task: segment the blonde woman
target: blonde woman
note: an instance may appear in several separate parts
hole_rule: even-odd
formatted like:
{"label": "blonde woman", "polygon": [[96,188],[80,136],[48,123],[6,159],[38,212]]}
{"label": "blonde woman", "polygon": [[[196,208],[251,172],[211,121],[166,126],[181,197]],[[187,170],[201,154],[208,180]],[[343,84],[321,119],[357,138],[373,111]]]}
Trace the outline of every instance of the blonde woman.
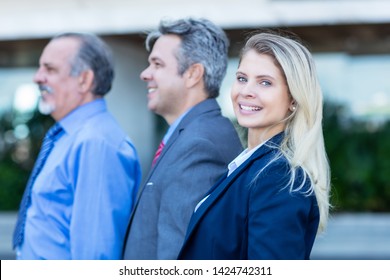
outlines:
{"label": "blonde woman", "polygon": [[322,231],[326,226],[329,208],[330,172],[324,145],[322,126],[322,95],[312,57],[308,50],[297,40],[271,33],[260,33],[253,36],[248,40],[241,53],[240,61],[231,93],[234,110],[239,124],[248,129],[248,138],[247,149],[229,164],[228,171],[197,206],[190,222],[184,243],[178,258],[183,259],[309,259],[312,247],[317,233]]}

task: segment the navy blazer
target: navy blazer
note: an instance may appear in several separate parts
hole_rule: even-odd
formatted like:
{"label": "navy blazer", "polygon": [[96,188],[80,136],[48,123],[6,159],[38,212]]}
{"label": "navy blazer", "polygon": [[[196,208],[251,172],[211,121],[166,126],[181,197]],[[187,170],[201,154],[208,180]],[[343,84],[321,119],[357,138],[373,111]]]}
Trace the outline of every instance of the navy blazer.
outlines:
{"label": "navy blazer", "polygon": [[[267,145],[263,145],[247,160],[234,171],[229,177],[225,176],[218,181],[210,191],[210,195],[200,206],[191,218],[184,243],[177,259],[309,259],[319,223],[319,211],[314,193],[309,195],[302,193],[311,185],[308,177],[301,192],[290,192],[287,186],[290,178],[289,165],[286,159],[282,157],[269,164],[261,174],[257,177],[258,172],[271,161],[277,152],[277,148],[272,148]],[[294,188],[298,187],[303,181],[303,171],[299,169],[298,176],[294,183]],[[284,133],[280,133],[268,142],[280,145]]]}

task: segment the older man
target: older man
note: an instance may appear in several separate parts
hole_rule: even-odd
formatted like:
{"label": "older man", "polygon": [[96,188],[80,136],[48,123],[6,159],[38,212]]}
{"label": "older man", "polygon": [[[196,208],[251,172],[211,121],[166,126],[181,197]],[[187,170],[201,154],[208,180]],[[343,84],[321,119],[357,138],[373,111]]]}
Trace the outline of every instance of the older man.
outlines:
{"label": "older man", "polygon": [[46,135],[22,200],[14,236],[14,244],[18,259],[118,259],[121,255],[127,225],[122,222],[129,219],[141,176],[138,156],[133,145],[106,108],[104,96],[110,90],[114,74],[111,52],[102,40],[91,34],[67,33],[53,38],[45,48],[41,56],[38,70],[33,80],[39,85],[42,95],[39,107],[42,113],[50,114],[56,122]]}

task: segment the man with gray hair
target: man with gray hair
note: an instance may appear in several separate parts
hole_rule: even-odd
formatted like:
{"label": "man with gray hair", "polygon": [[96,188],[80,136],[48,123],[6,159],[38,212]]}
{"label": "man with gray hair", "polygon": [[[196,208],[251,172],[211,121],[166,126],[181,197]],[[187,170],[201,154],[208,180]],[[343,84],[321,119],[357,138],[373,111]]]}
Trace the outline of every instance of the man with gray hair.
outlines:
{"label": "man with gray hair", "polygon": [[41,98],[39,106],[41,113],[50,114],[56,122],[46,135],[25,191],[20,207],[18,219],[15,229],[13,243],[18,259],[120,259],[127,226],[123,221],[129,219],[141,177],[139,161],[136,151],[132,143],[107,109],[104,97],[110,90],[114,76],[113,59],[108,46],[99,38],[93,34],[75,33],[65,33],[54,37],[45,48],[40,58],[39,67],[34,78],[41,92]]}
{"label": "man with gray hair", "polygon": [[189,220],[196,206],[208,190],[224,173],[228,164],[241,152],[242,146],[238,136],[231,122],[222,116],[220,108],[215,99],[219,94],[220,87],[226,72],[228,57],[228,40],[223,30],[208,20],[191,18],[172,21],[162,21],[156,31],[149,33],[145,43],[149,53],[149,65],[139,76],[147,83],[148,95],[148,108],[165,119],[169,127],[157,150],[151,169],[138,196],[135,208],[130,219],[126,245],[124,249],[124,259],[176,259],[184,239]]}

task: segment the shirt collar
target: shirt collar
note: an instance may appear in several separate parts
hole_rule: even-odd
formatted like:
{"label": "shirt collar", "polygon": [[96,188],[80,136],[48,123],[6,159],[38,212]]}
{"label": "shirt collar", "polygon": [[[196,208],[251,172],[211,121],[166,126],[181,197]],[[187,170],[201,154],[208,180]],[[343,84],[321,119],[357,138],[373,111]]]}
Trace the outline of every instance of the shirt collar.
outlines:
{"label": "shirt collar", "polygon": [[192,108],[189,109],[175,120],[170,126],[163,139],[163,143],[166,144],[173,133],[178,126],[181,121],[187,114]]}
{"label": "shirt collar", "polygon": [[66,116],[62,120],[58,121],[66,133],[71,133],[79,129],[85,122],[87,120],[92,116],[98,113],[107,111],[106,101],[102,98],[99,98],[95,100],[78,107],[72,111]]}
{"label": "shirt collar", "polygon": [[249,158],[253,155],[253,153],[261,147],[261,146],[267,141],[263,142],[254,148],[250,150],[248,148],[246,149],[233,160],[228,166],[228,176],[232,173],[243,163]]}

